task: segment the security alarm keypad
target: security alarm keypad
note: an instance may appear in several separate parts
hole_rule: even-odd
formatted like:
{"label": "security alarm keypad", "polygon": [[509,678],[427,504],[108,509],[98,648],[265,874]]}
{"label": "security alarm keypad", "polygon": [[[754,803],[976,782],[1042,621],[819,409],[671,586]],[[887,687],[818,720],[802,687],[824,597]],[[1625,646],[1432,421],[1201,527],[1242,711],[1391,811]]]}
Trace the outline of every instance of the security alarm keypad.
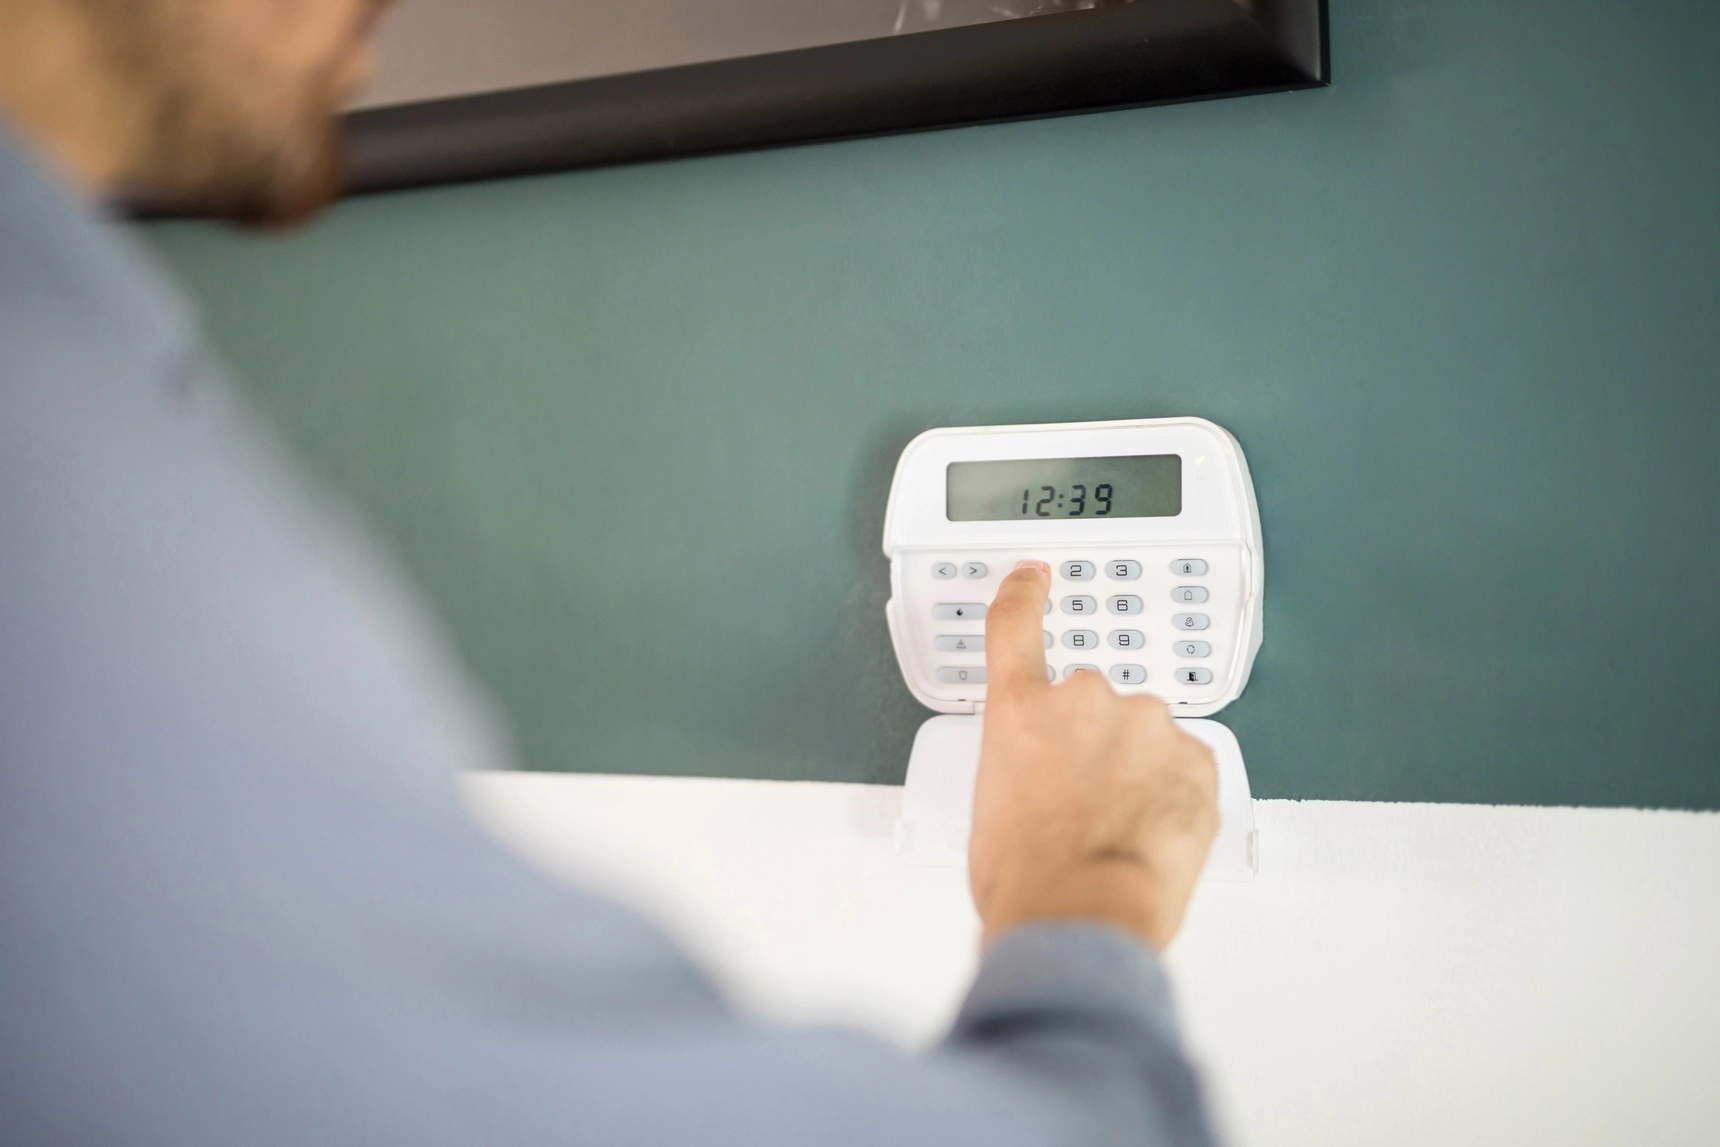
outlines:
{"label": "security alarm keypad", "polygon": [[928,706],[946,712],[971,712],[985,697],[984,616],[1001,580],[1024,557],[1048,562],[1053,576],[1042,632],[1050,679],[1060,681],[1081,669],[1101,673],[1120,693],[1151,692],[1166,699],[1181,716],[1200,716],[1217,710],[1242,691],[1260,641],[1260,602],[1263,571],[1252,485],[1239,447],[1223,429],[1198,418],[1128,422],[935,430],[909,444],[898,466],[886,520],[885,549],[892,562],[892,595],[887,611],[898,658],[909,687]]}

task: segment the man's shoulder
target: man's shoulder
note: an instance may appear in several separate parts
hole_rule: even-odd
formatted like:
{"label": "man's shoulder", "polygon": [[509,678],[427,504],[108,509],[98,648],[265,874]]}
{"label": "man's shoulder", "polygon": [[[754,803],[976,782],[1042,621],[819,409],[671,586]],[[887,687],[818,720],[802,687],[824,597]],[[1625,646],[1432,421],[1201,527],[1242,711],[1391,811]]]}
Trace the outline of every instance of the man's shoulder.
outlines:
{"label": "man's shoulder", "polygon": [[12,138],[0,132],[0,363],[0,385],[36,386],[50,376],[98,365],[110,376],[155,375],[167,364],[181,359],[197,344],[195,319],[183,298],[124,229],[56,180]]}

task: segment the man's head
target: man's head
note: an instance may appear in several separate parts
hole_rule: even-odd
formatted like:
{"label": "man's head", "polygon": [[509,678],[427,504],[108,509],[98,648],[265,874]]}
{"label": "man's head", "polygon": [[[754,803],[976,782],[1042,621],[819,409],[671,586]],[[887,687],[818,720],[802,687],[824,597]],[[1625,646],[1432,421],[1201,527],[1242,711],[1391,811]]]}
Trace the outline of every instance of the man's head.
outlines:
{"label": "man's head", "polygon": [[98,191],[249,222],[282,223],[300,219],[331,201],[344,169],[336,112],[368,75],[372,62],[372,28],[388,0],[0,0],[0,110],[72,175]]}

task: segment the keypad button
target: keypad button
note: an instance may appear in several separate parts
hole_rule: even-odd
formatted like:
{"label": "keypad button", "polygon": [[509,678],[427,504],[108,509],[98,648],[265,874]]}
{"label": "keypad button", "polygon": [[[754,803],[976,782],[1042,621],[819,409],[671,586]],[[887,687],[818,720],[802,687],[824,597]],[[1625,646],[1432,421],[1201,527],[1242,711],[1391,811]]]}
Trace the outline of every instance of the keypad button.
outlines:
{"label": "keypad button", "polygon": [[980,684],[986,682],[986,669],[982,667],[946,667],[937,668],[937,678],[940,683],[959,684]]}
{"label": "keypad button", "polygon": [[1120,649],[1138,649],[1144,646],[1144,635],[1140,630],[1113,630],[1108,636],[1109,643],[1112,647]]}
{"label": "keypad button", "polygon": [[1047,678],[1048,682],[1053,682],[1056,678],[1056,670],[1047,664]]}
{"label": "keypad button", "polygon": [[1175,615],[1172,620],[1174,628],[1181,631],[1197,631],[1207,629],[1210,623],[1208,615],[1190,613]]}
{"label": "keypad button", "polygon": [[1042,614],[1047,615],[1051,612],[1051,602],[1049,596],[1044,603]]}
{"label": "keypad button", "polygon": [[1211,682],[1213,675],[1210,669],[1198,667],[1189,667],[1176,670],[1176,678],[1180,683],[1191,684],[1206,684]]}
{"label": "keypad button", "polygon": [[1139,578],[1141,574],[1141,568],[1138,562],[1126,560],[1114,560],[1106,563],[1106,567],[1109,577],[1115,580],[1134,580]]}
{"label": "keypad button", "polygon": [[1098,607],[1095,597],[1081,595],[1063,597],[1061,604],[1061,609],[1065,614],[1076,615],[1095,615]]}
{"label": "keypad button", "polygon": [[1174,602],[1191,604],[1198,603],[1205,603],[1208,599],[1208,591],[1202,586],[1180,586],[1173,589],[1171,596]]}
{"label": "keypad button", "polygon": [[1063,671],[1063,676],[1065,680],[1071,677],[1078,672],[1090,672],[1096,674],[1100,672],[1096,665],[1082,663],[1067,665]]}
{"label": "keypad button", "polygon": [[986,564],[981,562],[964,562],[961,568],[961,573],[964,578],[971,579],[982,579],[987,576],[988,568]]}
{"label": "keypad button", "polygon": [[954,579],[957,575],[957,566],[951,562],[940,562],[932,564],[931,573],[934,578],[942,580]]}
{"label": "keypad button", "polygon": [[1050,631],[1042,631],[1043,645],[1045,649],[1050,649],[1053,644],[1053,638]]}
{"label": "keypad button", "polygon": [[1143,604],[1140,597],[1133,595],[1114,595],[1107,600],[1107,607],[1113,614],[1124,615],[1139,615],[1143,610]]}
{"label": "keypad button", "polygon": [[1203,658],[1209,656],[1212,648],[1208,642],[1195,640],[1182,640],[1174,643],[1173,649],[1177,656],[1184,658]]}
{"label": "keypad button", "polygon": [[1118,684],[1127,685],[1137,685],[1145,682],[1147,674],[1145,668],[1136,664],[1120,664],[1112,666],[1110,673],[1111,679]]}
{"label": "keypad button", "polygon": [[933,613],[935,618],[941,620],[982,620],[986,617],[987,605],[982,603],[939,603],[934,605]]}
{"label": "keypad button", "polygon": [[934,638],[935,649],[939,651],[952,652],[983,652],[985,647],[985,636],[981,635],[940,635]]}
{"label": "keypad button", "polygon": [[1061,568],[1061,573],[1064,578],[1070,580],[1089,580],[1093,578],[1096,572],[1094,563],[1090,561],[1077,560],[1064,562]]}
{"label": "keypad button", "polygon": [[1207,573],[1208,566],[1206,560],[1189,558],[1175,559],[1171,565],[1171,572],[1178,575],[1193,576],[1200,576]]}
{"label": "keypad button", "polygon": [[1099,639],[1096,631],[1086,630],[1073,630],[1065,632],[1062,636],[1062,643],[1066,648],[1075,649],[1092,649],[1098,647]]}

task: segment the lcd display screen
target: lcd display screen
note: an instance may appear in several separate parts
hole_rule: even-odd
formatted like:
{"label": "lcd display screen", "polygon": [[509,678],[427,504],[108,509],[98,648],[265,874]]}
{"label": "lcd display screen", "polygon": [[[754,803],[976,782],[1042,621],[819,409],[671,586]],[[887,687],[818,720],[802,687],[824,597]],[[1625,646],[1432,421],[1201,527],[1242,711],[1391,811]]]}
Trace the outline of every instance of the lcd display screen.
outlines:
{"label": "lcd display screen", "polygon": [[1169,454],[1105,457],[958,462],[949,464],[946,473],[946,518],[951,521],[975,521],[1155,517],[1177,516],[1182,509],[1181,456]]}

